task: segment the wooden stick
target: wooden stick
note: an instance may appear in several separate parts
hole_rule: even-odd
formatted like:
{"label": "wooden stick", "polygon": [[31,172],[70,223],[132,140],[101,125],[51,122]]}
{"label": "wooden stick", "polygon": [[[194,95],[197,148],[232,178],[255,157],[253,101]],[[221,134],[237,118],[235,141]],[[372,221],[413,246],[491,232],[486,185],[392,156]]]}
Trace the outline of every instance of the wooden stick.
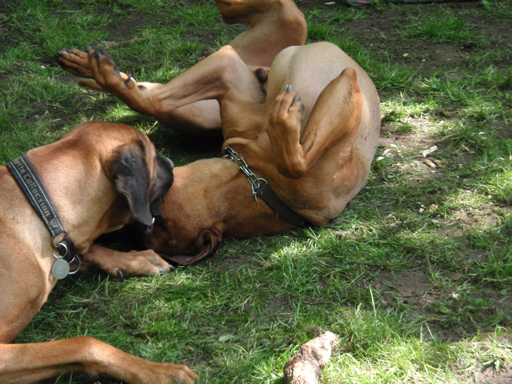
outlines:
{"label": "wooden stick", "polygon": [[328,362],[331,356],[332,346],[337,337],[334,333],[327,332],[303,345],[298,353],[287,361],[284,367],[284,380],[285,384],[318,384],[324,367]]}

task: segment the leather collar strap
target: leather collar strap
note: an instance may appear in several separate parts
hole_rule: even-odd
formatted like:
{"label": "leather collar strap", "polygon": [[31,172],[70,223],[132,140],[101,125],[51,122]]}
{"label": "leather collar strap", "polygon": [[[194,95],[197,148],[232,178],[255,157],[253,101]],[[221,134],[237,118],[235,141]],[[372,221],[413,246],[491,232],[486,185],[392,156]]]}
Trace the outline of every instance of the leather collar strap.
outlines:
{"label": "leather collar strap", "polygon": [[[51,233],[53,246],[58,250],[61,257],[70,264],[76,256],[75,248],[73,243],[65,231],[62,225],[49,196],[42,182],[27,157],[24,155],[7,164],[7,167],[22,190],[28,200],[38,215],[45,224]],[[62,233],[66,234],[58,244],[54,243],[55,237]]]}
{"label": "leather collar strap", "polygon": [[270,187],[268,183],[266,183],[255,189],[255,191],[260,198],[273,210],[276,212],[277,216],[281,217],[297,227],[307,227],[311,226],[308,220],[291,209],[286,205],[278,198]]}
{"label": "leather collar strap", "polygon": [[226,146],[225,149],[226,154],[224,157],[237,163],[239,168],[247,177],[251,185],[254,197],[258,196],[280,217],[286,220],[297,227],[307,227],[311,226],[308,220],[294,211],[278,198],[271,188],[266,180],[261,178],[257,178],[255,174],[251,171],[243,158],[238,156],[238,153],[228,146]]}

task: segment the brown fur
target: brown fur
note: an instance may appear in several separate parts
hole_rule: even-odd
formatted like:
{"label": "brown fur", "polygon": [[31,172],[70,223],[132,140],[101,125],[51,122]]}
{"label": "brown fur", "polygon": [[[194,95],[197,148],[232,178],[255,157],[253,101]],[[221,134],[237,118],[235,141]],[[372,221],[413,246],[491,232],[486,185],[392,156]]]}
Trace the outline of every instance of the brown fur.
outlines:
{"label": "brown fur", "polygon": [[[132,217],[147,225],[151,225],[152,215],[151,208],[169,188],[172,181],[172,164],[169,160],[157,157],[154,146],[144,134],[131,127],[100,122],[89,122],[77,126],[55,143],[28,151],[27,156],[46,187],[61,221],[83,261],[83,267],[96,266],[116,275],[121,271],[126,275],[163,273],[169,270],[168,264],[151,251],[124,254],[94,245],[92,241],[100,235],[123,227]],[[81,337],[36,344],[9,344],[28,324],[46,301],[57,281],[51,273],[54,257],[50,233],[39,218],[6,168],[0,168],[0,292],[0,383],[30,383],[57,375],[65,371],[84,372],[94,375],[104,374],[129,383],[181,382],[192,383],[196,376],[185,366],[153,363],[120,351],[91,337]]]}
{"label": "brown fur", "polygon": [[[87,53],[61,51],[63,57],[58,61],[67,64],[80,55],[80,72],[89,74],[98,88],[111,92],[135,111],[152,116],[171,127],[182,129],[184,115],[175,115],[176,111],[186,111],[191,123],[196,116],[208,121],[220,114],[224,141],[223,150],[227,144],[242,156],[256,175],[266,180],[279,198],[289,207],[315,225],[323,225],[338,215],[365,184],[376,148],[380,127],[380,103],[375,86],[362,68],[336,46],[328,43],[318,43],[304,46],[306,24],[303,15],[290,0],[219,0],[217,3],[226,22],[249,22],[252,28],[165,85],[128,81],[116,73],[113,59],[102,51],[92,50]],[[253,199],[248,180],[235,164],[225,159],[208,159],[175,169],[175,185],[165,197],[162,214],[164,225],[155,226],[154,235],[146,240],[149,247],[163,253],[201,255],[214,249],[224,237],[241,237],[279,232],[294,227],[290,223],[279,217],[262,201]],[[268,82],[264,91],[253,71],[258,68],[268,69]],[[208,132],[209,123],[201,127],[192,123],[185,128],[190,132]],[[218,110],[200,109],[204,102],[218,104]],[[279,47],[279,51],[269,49],[275,45]],[[294,88],[284,90],[287,84]]]}
{"label": "brown fur", "polygon": [[[240,79],[244,67],[234,50],[226,46],[215,55],[224,55],[223,61],[232,60],[231,66],[239,66],[236,81],[229,76],[221,76],[219,80],[226,90],[214,95],[221,106],[223,121],[224,148],[227,144],[243,157],[257,176],[266,179],[278,197],[291,208],[315,225],[321,226],[337,216],[366,183],[372,159],[376,149],[380,126],[380,108],[378,96],[372,82],[361,68],[337,47],[328,43],[319,43],[306,46],[287,48],[280,53],[271,67],[266,101],[262,102],[257,87],[239,87]],[[156,226],[153,236],[147,239],[148,247],[164,254],[194,254],[209,246],[213,248],[225,237],[243,238],[254,235],[276,233],[294,227],[290,223],[279,217],[261,200],[254,201],[247,177],[228,159],[206,159],[175,169],[175,184],[164,198],[162,216],[167,226]],[[199,233],[210,232],[210,238],[202,238]],[[292,90],[282,91],[286,84],[292,84]],[[245,75],[248,79],[253,74],[246,69]],[[295,100],[295,95],[300,95],[300,101]]]}
{"label": "brown fur", "polygon": [[[291,0],[215,0],[226,24],[233,24],[237,23],[249,24],[250,28],[239,35],[229,43],[253,72],[260,69],[259,73],[268,71],[276,55],[284,48],[296,45],[302,45],[306,42],[307,26],[303,14]],[[74,48],[71,53],[64,49],[59,50],[56,55],[56,60],[63,68],[77,76],[93,79],[93,81],[80,81],[81,85],[112,93],[123,101],[131,108],[143,114],[153,116],[159,121],[175,130],[202,135],[220,133],[221,127],[221,121],[218,103],[214,100],[203,99],[193,103],[182,104],[180,108],[164,108],[157,110],[151,108],[151,102],[140,104],[133,103],[133,98],[122,91],[128,78],[127,74],[121,72],[119,78],[113,83],[108,82],[113,78],[106,78],[98,75],[95,62],[89,59],[92,55]],[[132,78],[125,86],[134,91],[151,91],[161,90],[166,86],[156,83],[140,82]],[[210,56],[212,52],[208,52],[206,56]]]}

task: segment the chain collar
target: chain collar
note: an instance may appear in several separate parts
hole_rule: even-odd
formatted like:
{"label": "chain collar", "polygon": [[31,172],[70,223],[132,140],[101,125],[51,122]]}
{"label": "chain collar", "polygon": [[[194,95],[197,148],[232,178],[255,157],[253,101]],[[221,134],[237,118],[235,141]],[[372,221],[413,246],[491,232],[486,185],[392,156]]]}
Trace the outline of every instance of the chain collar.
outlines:
{"label": "chain collar", "polygon": [[238,168],[246,175],[250,184],[251,184],[252,194],[256,202],[257,200],[257,194],[256,190],[262,187],[262,183],[269,184],[266,180],[262,178],[258,178],[252,171],[249,167],[246,162],[241,156],[239,157],[238,153],[231,148],[230,146],[226,146],[225,149],[226,154],[222,157],[229,159],[229,160],[238,164]]}

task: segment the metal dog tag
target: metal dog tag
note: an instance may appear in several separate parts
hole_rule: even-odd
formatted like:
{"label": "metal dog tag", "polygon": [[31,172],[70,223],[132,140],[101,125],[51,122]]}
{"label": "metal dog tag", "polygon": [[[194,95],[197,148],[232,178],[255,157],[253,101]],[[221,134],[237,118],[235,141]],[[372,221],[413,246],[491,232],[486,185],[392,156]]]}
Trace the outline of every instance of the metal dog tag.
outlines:
{"label": "metal dog tag", "polygon": [[58,258],[54,263],[52,267],[52,272],[53,276],[57,279],[63,279],[67,276],[69,275],[70,269],[69,263],[62,258]]}

